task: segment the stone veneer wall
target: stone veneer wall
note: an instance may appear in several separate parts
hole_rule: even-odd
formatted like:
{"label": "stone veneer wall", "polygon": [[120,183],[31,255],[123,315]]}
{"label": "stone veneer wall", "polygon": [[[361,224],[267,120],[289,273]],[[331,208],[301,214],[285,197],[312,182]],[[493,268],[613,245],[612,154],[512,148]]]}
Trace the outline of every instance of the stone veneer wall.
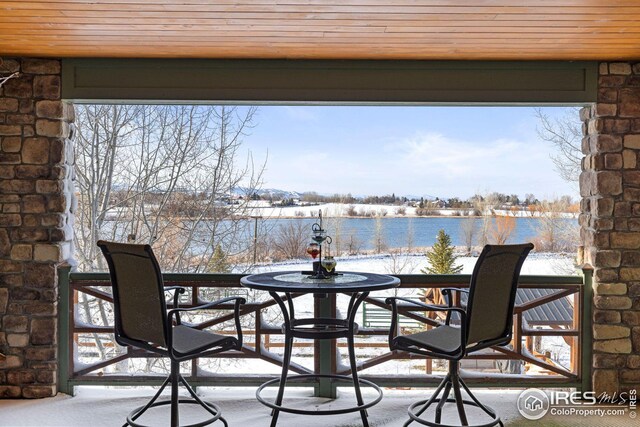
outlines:
{"label": "stone veneer wall", "polygon": [[43,397],[55,395],[57,370],[57,279],[56,266],[72,256],[73,153],[70,138],[74,116],[72,105],[61,102],[61,63],[57,60],[22,58],[3,58],[1,71],[20,71],[20,77],[9,80],[0,90],[0,378],[0,397]]}
{"label": "stone veneer wall", "polygon": [[640,63],[612,63],[600,63],[597,103],[581,110],[584,133],[582,148],[585,155],[580,182],[582,201],[580,222],[586,262],[594,266],[593,349],[593,385],[596,392],[622,391],[640,387],[640,160]]}
{"label": "stone veneer wall", "polygon": [[[4,58],[3,71],[20,71],[20,77],[9,81],[0,89],[0,397],[43,397],[55,394],[57,366],[57,288],[56,265],[72,257],[72,214],[74,203],[71,133],[74,116],[72,106],[60,100],[60,62],[55,60],[24,58],[20,59]],[[595,267],[594,296],[593,382],[595,391],[618,391],[640,386],[640,63],[602,63],[600,67],[598,98],[595,105],[582,110],[581,117],[584,122],[583,150],[585,155],[580,183],[582,202],[581,226],[586,260]]]}

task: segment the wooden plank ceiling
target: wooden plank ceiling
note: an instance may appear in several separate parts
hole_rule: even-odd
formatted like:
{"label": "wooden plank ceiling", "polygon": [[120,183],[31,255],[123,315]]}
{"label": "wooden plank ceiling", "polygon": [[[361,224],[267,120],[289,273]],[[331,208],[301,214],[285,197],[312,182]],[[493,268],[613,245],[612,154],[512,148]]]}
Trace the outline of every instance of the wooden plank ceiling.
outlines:
{"label": "wooden plank ceiling", "polygon": [[0,55],[74,57],[241,58],[373,59],[486,60],[640,60],[640,0],[39,0],[0,1]]}

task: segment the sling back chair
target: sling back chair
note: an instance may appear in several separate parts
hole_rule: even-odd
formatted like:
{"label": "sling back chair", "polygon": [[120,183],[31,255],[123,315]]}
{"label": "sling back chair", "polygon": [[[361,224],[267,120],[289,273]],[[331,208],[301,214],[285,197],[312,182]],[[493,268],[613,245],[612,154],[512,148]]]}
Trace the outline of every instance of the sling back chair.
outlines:
{"label": "sling back chair", "polygon": [[[219,420],[227,427],[227,422],[221,415],[220,408],[215,404],[201,400],[180,373],[179,362],[200,357],[205,357],[228,350],[242,350],[242,336],[239,317],[240,305],[246,302],[242,297],[231,297],[188,308],[179,308],[180,295],[186,292],[185,288],[178,286],[164,286],[161,270],[150,246],[101,241],[97,243],[106,259],[109,269],[113,290],[115,330],[115,339],[119,345],[136,347],[170,359],[170,374],[158,391],[146,405],[134,409],[128,416],[124,426],[145,427],[134,421],[150,408],[165,405],[171,405],[171,427],[179,427],[179,403],[199,404],[210,414],[210,418],[186,427],[196,427],[208,425]],[[195,328],[181,321],[180,313],[214,308],[223,309],[233,309],[237,336],[222,335]],[[171,386],[171,400],[156,401],[168,384]],[[180,382],[194,399],[179,399],[178,389]],[[174,292],[172,309],[168,310],[164,294],[168,291]]]}
{"label": "sling back chair", "polygon": [[[430,398],[413,403],[408,409],[409,418],[404,427],[415,421],[426,426],[441,426],[442,410],[446,402],[455,403],[461,424],[465,426],[469,425],[464,405],[471,405],[479,408],[491,418],[487,423],[475,425],[485,427],[504,424],[493,409],[481,403],[471,392],[459,374],[459,361],[469,353],[493,346],[501,346],[509,344],[512,338],[513,311],[520,272],[523,262],[534,245],[529,243],[514,245],[486,245],[480,255],[475,266],[468,289],[446,288],[441,289],[448,306],[431,305],[410,299],[399,297],[386,298],[386,303],[392,305],[392,320],[389,338],[390,350],[401,350],[411,353],[449,360],[449,371]],[[428,330],[408,335],[397,335],[398,316],[401,311],[406,310],[417,311],[428,311],[441,312],[446,315],[444,324]],[[454,306],[454,291],[460,301],[461,291],[468,294],[466,307]],[[421,416],[433,403],[437,403],[434,422]],[[461,386],[466,392],[472,400],[464,400],[461,393]],[[459,320],[452,321],[452,313],[457,313]],[[455,398],[448,398],[452,389]]]}

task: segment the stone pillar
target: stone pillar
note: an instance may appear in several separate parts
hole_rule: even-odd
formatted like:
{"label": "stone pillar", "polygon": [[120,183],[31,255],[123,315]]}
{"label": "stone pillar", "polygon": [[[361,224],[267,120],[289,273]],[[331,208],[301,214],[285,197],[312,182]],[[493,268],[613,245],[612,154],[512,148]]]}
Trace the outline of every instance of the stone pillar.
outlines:
{"label": "stone pillar", "polygon": [[61,101],[61,65],[59,60],[25,58],[3,58],[3,69],[20,72],[19,77],[9,80],[0,89],[0,353],[0,397],[43,397],[55,395],[57,371],[57,265],[71,258],[72,252],[73,157],[70,139],[74,115],[72,105]]}
{"label": "stone pillar", "polygon": [[582,201],[580,221],[582,238],[585,248],[585,261],[594,266],[593,349],[593,387],[596,392],[615,392],[640,387],[640,137],[640,63],[603,63],[599,65],[598,103],[581,111],[584,134],[582,148],[585,155],[580,182]]}

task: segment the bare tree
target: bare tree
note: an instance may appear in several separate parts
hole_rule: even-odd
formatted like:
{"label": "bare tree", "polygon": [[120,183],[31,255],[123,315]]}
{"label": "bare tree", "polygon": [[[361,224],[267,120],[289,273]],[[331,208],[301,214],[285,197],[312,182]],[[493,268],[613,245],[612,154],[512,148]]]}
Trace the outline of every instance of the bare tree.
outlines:
{"label": "bare tree", "polygon": [[506,244],[507,241],[510,237],[515,229],[516,225],[516,219],[512,216],[495,216],[491,230],[491,236],[494,243],[500,245]]}
{"label": "bare tree", "polygon": [[470,255],[472,252],[476,238],[476,235],[478,231],[476,225],[476,219],[473,217],[466,217],[461,221],[460,232],[461,232],[466,251],[466,255]]}
{"label": "bare tree", "polygon": [[554,252],[559,252],[563,251],[576,252],[579,239],[579,231],[578,226],[575,221],[571,221],[566,217],[571,215],[571,205],[567,198],[561,198],[551,201],[543,201],[538,204],[536,212],[539,219],[537,222],[537,236],[534,240],[537,251]]}
{"label": "bare tree", "polygon": [[[153,244],[163,268],[170,271],[206,271],[218,244],[230,259],[248,250],[251,240],[246,238],[251,208],[246,201],[260,182],[262,167],[254,167],[250,152],[243,161],[240,151],[242,140],[253,125],[255,108],[194,106],[120,105],[78,105],[77,112],[76,170],[79,202],[75,231],[79,266],[83,269],[105,269],[101,257],[97,256],[95,242],[101,239]],[[246,188],[246,195],[237,203],[229,203],[239,188]]]}
{"label": "bare tree", "polygon": [[327,209],[323,212],[324,226],[332,239],[331,247],[332,255],[341,255],[343,248],[344,226],[344,219],[342,205],[341,201],[337,206],[332,209]]}
{"label": "bare tree", "polygon": [[400,248],[396,248],[389,251],[390,259],[386,262],[385,269],[388,274],[410,274],[417,268],[418,261],[410,256],[410,253],[406,249]]}
{"label": "bare tree", "polygon": [[360,252],[362,245],[361,241],[354,230],[351,230],[344,242],[344,247],[348,255],[356,255]]}
{"label": "bare tree", "polygon": [[375,216],[373,238],[373,244],[375,253],[379,254],[387,249],[387,245],[386,240],[384,236],[384,226],[381,213]]}
{"label": "bare tree", "polygon": [[551,118],[540,108],[535,109],[535,115],[539,122],[537,130],[538,136],[543,140],[551,143],[557,149],[556,154],[550,155],[553,161],[557,170],[562,178],[568,182],[577,183],[580,175],[583,156],[581,147],[581,143],[583,135],[582,130],[582,124],[579,118],[579,108],[568,109],[564,116],[557,118]]}
{"label": "bare tree", "polygon": [[489,241],[489,236],[491,224],[492,216],[498,203],[495,192],[484,196],[480,195],[474,195],[471,199],[474,210],[481,215],[482,220],[479,232],[478,241],[479,245],[482,246],[486,245]]}
{"label": "bare tree", "polygon": [[[170,271],[204,271],[245,251],[252,241],[246,228],[250,226],[248,197],[260,183],[261,167],[254,166],[249,152],[244,160],[240,154],[242,140],[252,126],[255,108],[187,106],[115,105],[80,105],[76,106],[75,170],[78,196],[75,226],[76,259],[82,270],[107,269],[95,243],[100,239],[152,244],[163,269]],[[103,300],[82,294],[78,315],[86,322],[105,326],[112,323],[112,307]],[[156,370],[164,368],[153,361],[144,366],[134,361],[124,361],[114,366],[116,370]],[[111,336],[99,334],[91,338],[103,359],[118,346],[104,345],[103,341],[113,341]],[[231,203],[239,188],[246,188],[244,198]]]}
{"label": "bare tree", "polygon": [[407,230],[406,243],[407,253],[411,253],[413,251],[415,244],[415,231],[413,218],[409,217],[411,218],[408,218]]}
{"label": "bare tree", "polygon": [[276,256],[280,259],[289,259],[302,258],[306,256],[306,250],[309,239],[309,228],[302,220],[286,220],[286,222],[279,225],[273,237],[272,244]]}

